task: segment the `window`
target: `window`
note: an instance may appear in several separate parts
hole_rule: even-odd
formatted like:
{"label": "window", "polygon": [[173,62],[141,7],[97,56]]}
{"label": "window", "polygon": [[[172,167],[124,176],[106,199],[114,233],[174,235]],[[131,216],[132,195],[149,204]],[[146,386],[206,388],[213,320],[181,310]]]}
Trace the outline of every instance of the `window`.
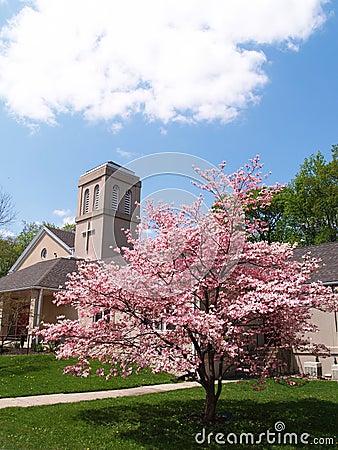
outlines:
{"label": "window", "polygon": [[99,208],[99,191],[100,193],[99,187],[100,186],[96,185],[94,191],[94,199],[93,208],[94,210],[98,210]]}
{"label": "window", "polygon": [[84,195],[83,212],[83,214],[85,214],[89,212],[89,189],[86,189]]}
{"label": "window", "polygon": [[116,185],[115,184],[112,190],[112,210],[113,210],[117,211],[119,202],[119,187]]}
{"label": "window", "polygon": [[103,319],[110,324],[111,316],[110,310],[105,310],[103,311],[98,313],[94,315],[93,320],[95,323],[102,319]]}
{"label": "window", "polygon": [[47,256],[47,249],[45,248],[43,248],[41,252],[41,259],[45,259]]}
{"label": "window", "polygon": [[124,212],[129,215],[131,214],[131,192],[132,191],[128,190],[125,195],[125,205]]}

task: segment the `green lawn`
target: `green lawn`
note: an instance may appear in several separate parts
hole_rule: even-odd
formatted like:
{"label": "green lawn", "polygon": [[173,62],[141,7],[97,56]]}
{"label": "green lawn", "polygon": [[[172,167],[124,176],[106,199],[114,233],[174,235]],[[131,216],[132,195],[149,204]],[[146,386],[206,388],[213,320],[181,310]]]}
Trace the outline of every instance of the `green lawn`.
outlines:
{"label": "green lawn", "polygon": [[235,418],[232,424],[204,425],[191,418],[203,412],[204,404],[204,391],[199,388],[141,396],[49,406],[24,408],[9,408],[0,410],[0,449],[46,450],[50,449],[133,450],[151,449],[178,450],[223,448],[234,449],[274,449],[289,450],[299,448],[325,449],[336,448],[336,445],[262,445],[221,445],[204,443],[200,445],[195,442],[195,436],[205,428],[206,433],[222,433],[227,437],[229,433],[252,433],[256,439],[260,433],[273,432],[276,422],[282,421],[286,427],[285,432],[296,433],[299,437],[303,433],[309,433],[309,443],[315,438],[334,438],[337,431],[336,415],[338,398],[337,393],[338,386],[335,382],[311,381],[301,387],[290,387],[269,381],[265,390],[256,392],[250,381],[225,385],[218,407],[218,412],[231,412]]}
{"label": "green lawn", "polygon": [[143,370],[137,375],[132,375],[124,379],[120,377],[113,378],[108,381],[103,377],[99,377],[94,375],[87,378],[75,377],[71,375],[63,375],[63,370],[65,366],[70,365],[70,361],[60,360],[56,360],[55,355],[51,354],[30,354],[28,355],[15,355],[17,356],[4,355],[0,356],[0,398],[44,394],[59,393],[80,392],[115,389],[170,382],[172,375],[166,374],[152,374],[150,370]]}

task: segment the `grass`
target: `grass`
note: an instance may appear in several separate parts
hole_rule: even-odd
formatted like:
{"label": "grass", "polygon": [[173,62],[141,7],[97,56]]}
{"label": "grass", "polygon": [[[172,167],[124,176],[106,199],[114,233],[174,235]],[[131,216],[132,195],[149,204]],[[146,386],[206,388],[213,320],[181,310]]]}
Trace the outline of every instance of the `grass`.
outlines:
{"label": "grass", "polygon": [[137,375],[133,374],[125,379],[118,377],[106,381],[104,377],[100,377],[93,375],[87,378],[75,377],[71,375],[63,375],[63,371],[64,367],[71,364],[71,361],[57,360],[53,354],[31,354],[29,355],[4,355],[0,356],[0,398],[7,397],[13,397],[44,394],[93,391],[124,388],[145,385],[157,384],[170,382],[172,375],[168,374],[152,374],[150,370],[143,370]]}
{"label": "grass", "polygon": [[267,389],[260,391],[253,391],[253,381],[225,384],[218,406],[218,411],[232,412],[235,420],[230,424],[204,425],[191,418],[195,415],[202,414],[204,406],[204,391],[200,388],[146,395],[138,397],[130,397],[48,406],[24,408],[9,408],[0,410],[0,448],[8,449],[79,450],[85,449],[98,450],[134,450],[150,449],[177,450],[226,448],[235,449],[274,449],[289,450],[297,448],[314,448],[319,449],[334,448],[335,445],[260,445],[217,445],[213,440],[210,446],[206,443],[200,445],[195,442],[195,436],[205,428],[206,434],[222,432],[226,437],[230,433],[253,433],[256,439],[260,433],[273,432],[275,423],[281,421],[285,424],[287,432],[310,434],[309,443],[316,437],[322,439],[334,437],[337,430],[336,418],[337,402],[337,383],[325,381],[311,381],[300,387],[291,387],[279,384],[271,380],[267,384]]}

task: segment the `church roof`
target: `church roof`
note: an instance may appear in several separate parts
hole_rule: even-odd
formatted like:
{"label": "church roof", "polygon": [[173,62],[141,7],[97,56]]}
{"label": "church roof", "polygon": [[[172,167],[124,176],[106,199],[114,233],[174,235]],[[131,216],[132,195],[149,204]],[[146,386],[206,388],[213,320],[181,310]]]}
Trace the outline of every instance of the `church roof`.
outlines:
{"label": "church roof", "polygon": [[46,226],[43,226],[40,230],[35,236],[13,265],[10,270],[11,273],[17,270],[25,259],[35,247],[42,237],[46,234],[48,235],[64,249],[70,256],[74,254],[75,233],[54,228]]}
{"label": "church roof", "polygon": [[321,267],[318,270],[314,272],[312,276],[312,280],[315,281],[319,280],[326,284],[338,285],[338,242],[329,242],[325,243],[319,244],[303,247],[299,247],[294,250],[294,255],[298,260],[304,255],[310,252],[310,256],[323,261],[320,263]]}
{"label": "church roof", "polygon": [[[0,279],[0,292],[6,292],[36,288],[43,288],[56,290],[62,285],[64,285],[67,279],[67,274],[72,272],[77,271],[77,260],[74,258],[56,258],[50,260],[42,261],[18,271],[9,273],[8,275]],[[338,242],[330,242],[304,247],[295,248],[294,253],[295,257],[298,261],[304,255],[310,252],[311,256],[322,260],[322,266],[312,275],[313,281],[320,280],[325,284],[338,285]]]}
{"label": "church roof", "polygon": [[44,226],[47,228],[70,248],[74,248],[75,238],[75,232],[67,231],[51,227],[48,226]]}
{"label": "church roof", "polygon": [[73,258],[56,258],[49,260],[43,261],[18,271],[10,273],[4,277],[0,279],[0,292],[6,292],[36,288],[43,288],[57,290],[62,285],[64,285],[67,279],[67,274],[72,272],[77,271],[77,260]]}

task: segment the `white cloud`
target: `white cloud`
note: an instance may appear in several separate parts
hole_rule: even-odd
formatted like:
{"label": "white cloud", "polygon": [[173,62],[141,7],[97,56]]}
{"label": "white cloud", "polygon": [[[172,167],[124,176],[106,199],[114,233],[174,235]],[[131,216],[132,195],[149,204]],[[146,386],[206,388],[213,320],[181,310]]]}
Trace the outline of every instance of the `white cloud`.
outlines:
{"label": "white cloud", "polygon": [[4,229],[0,229],[0,237],[5,238],[5,239],[8,238],[14,238],[15,236],[15,234],[9,231]]}
{"label": "white cloud", "polygon": [[165,124],[171,121],[193,122],[218,120],[225,122],[233,120],[242,110],[258,100],[268,79],[263,69],[267,61],[263,45],[283,46],[291,51],[295,50],[326,20],[322,7],[327,0],[222,0],[126,0],[122,1],[100,0],[32,0],[1,30],[0,55],[0,94],[11,114],[26,122],[54,124],[61,113],[81,113],[89,120],[111,120],[119,123],[133,114],[143,114],[148,120],[159,119]]}
{"label": "white cloud", "polygon": [[62,222],[57,225],[61,227],[68,224],[75,224],[75,217],[71,216],[70,217],[71,210],[67,209],[55,209],[53,212],[53,214],[57,216],[61,219],[62,219]]}
{"label": "white cloud", "polygon": [[67,217],[64,217],[63,219],[62,226],[69,224],[75,224],[75,217],[70,217],[71,216]]}
{"label": "white cloud", "polygon": [[110,129],[113,134],[117,134],[122,128],[123,126],[121,122],[114,122],[110,127]]}
{"label": "white cloud", "polygon": [[53,214],[59,216],[59,217],[63,217],[70,214],[71,211],[69,209],[65,210],[62,209],[58,210],[60,209],[55,209],[53,212]]}
{"label": "white cloud", "polygon": [[116,148],[116,153],[122,157],[123,158],[130,159],[136,157],[137,155],[136,153],[128,151],[125,151],[120,148]]}
{"label": "white cloud", "polygon": [[163,135],[167,135],[168,132],[166,128],[164,127],[160,127],[160,133]]}

